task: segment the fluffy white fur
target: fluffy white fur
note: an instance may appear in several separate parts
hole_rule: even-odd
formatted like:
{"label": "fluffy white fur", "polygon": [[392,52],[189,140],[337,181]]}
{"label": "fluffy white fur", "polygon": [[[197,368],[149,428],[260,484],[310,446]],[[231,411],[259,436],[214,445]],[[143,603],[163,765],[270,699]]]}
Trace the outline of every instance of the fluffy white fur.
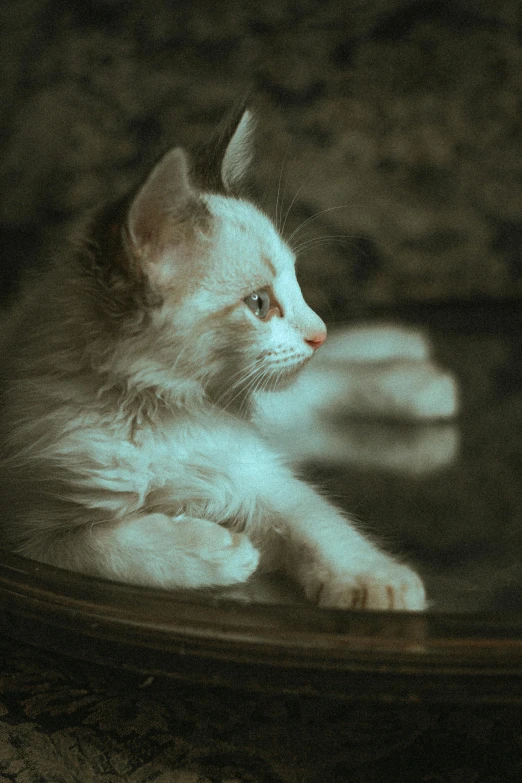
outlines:
{"label": "fluffy white fur", "polygon": [[[83,246],[26,283],[24,293],[4,322],[1,352],[3,401],[0,422],[2,456],[0,497],[4,539],[13,550],[38,560],[93,575],[133,583],[167,588],[227,585],[246,580],[258,568],[283,569],[299,582],[308,597],[322,606],[420,610],[426,605],[422,582],[412,570],[380,550],[322,495],[295,477],[252,422],[252,395],[261,389],[282,388],[308,362],[326,335],[323,322],[305,303],[295,276],[293,255],[268,218],[248,202],[227,194],[208,192],[193,185],[186,154],[178,148],[164,156],[129,203],[104,214],[98,230],[89,229]],[[244,115],[225,151],[221,172],[224,185],[237,181],[249,156],[250,115]],[[271,299],[267,317],[259,318],[245,301],[252,293],[265,291]]]}

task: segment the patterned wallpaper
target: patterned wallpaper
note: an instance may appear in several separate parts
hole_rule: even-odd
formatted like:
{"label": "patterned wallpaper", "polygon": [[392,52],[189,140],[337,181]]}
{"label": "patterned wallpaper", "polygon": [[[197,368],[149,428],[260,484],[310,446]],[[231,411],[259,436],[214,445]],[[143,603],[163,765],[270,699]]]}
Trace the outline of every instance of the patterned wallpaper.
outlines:
{"label": "patterned wallpaper", "polygon": [[229,106],[249,88],[254,92],[259,121],[254,188],[269,213],[283,216],[287,236],[305,221],[297,236],[303,244],[300,274],[307,299],[327,318],[345,317],[354,307],[434,299],[519,296],[522,291],[522,22],[519,1],[435,0],[265,0],[257,2],[194,0],[72,0],[65,5],[48,0],[4,0],[1,10],[1,78],[0,221],[4,237],[0,261],[0,285],[7,286],[18,268],[49,252],[59,234],[87,208],[134,185],[157,154],[172,144],[203,141]]}

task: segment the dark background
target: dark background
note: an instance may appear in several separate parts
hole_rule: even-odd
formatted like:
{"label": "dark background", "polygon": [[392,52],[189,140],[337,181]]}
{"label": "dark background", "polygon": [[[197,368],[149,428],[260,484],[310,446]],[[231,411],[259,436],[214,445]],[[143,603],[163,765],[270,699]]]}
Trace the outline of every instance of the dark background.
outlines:
{"label": "dark background", "polygon": [[283,214],[297,194],[287,221],[287,230],[316,213],[328,209],[306,226],[302,237],[336,236],[326,244],[312,245],[303,256],[300,274],[309,303],[330,321],[368,307],[405,301],[518,297],[522,292],[522,132],[522,20],[519,2],[408,0],[265,0],[261,2],[128,0],[4,0],[1,7],[0,220],[2,232],[0,282],[8,288],[18,268],[51,251],[63,229],[87,208],[134,185],[157,154],[172,144],[204,141],[226,110],[250,88],[260,109],[255,185],[268,212],[274,215],[279,179],[284,200]]}

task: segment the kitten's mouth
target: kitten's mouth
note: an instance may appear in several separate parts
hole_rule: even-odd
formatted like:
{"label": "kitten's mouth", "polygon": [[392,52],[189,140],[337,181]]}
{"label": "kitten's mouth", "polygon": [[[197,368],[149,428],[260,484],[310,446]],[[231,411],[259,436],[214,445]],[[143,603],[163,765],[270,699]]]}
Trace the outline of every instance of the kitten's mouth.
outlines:
{"label": "kitten's mouth", "polygon": [[282,390],[290,386],[307,363],[311,357],[303,357],[290,363],[286,362],[273,362],[267,370],[268,381],[265,389],[272,391]]}

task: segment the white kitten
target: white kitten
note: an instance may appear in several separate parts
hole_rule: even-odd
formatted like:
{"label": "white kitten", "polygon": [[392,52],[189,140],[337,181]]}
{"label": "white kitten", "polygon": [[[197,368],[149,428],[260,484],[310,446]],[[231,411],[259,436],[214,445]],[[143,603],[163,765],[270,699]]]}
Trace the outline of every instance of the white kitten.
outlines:
{"label": "white kitten", "polygon": [[319,493],[296,478],[250,421],[252,395],[258,390],[283,388],[310,359],[326,337],[325,324],[304,302],[294,271],[294,256],[268,218],[251,204],[232,195],[251,157],[252,116],[247,110],[218,138],[214,156],[198,158],[191,175],[186,152],[177,148],[164,155],[134,196],[105,210],[92,222],[82,247],[27,283],[22,297],[9,314],[2,347],[3,406],[0,421],[2,456],[0,498],[5,540],[10,548],[31,558],[89,574],[137,584],[172,588],[235,584],[245,580],[258,568],[283,569],[298,581],[309,598],[324,607],[421,610],[425,604],[423,584],[414,572],[381,551]]}

